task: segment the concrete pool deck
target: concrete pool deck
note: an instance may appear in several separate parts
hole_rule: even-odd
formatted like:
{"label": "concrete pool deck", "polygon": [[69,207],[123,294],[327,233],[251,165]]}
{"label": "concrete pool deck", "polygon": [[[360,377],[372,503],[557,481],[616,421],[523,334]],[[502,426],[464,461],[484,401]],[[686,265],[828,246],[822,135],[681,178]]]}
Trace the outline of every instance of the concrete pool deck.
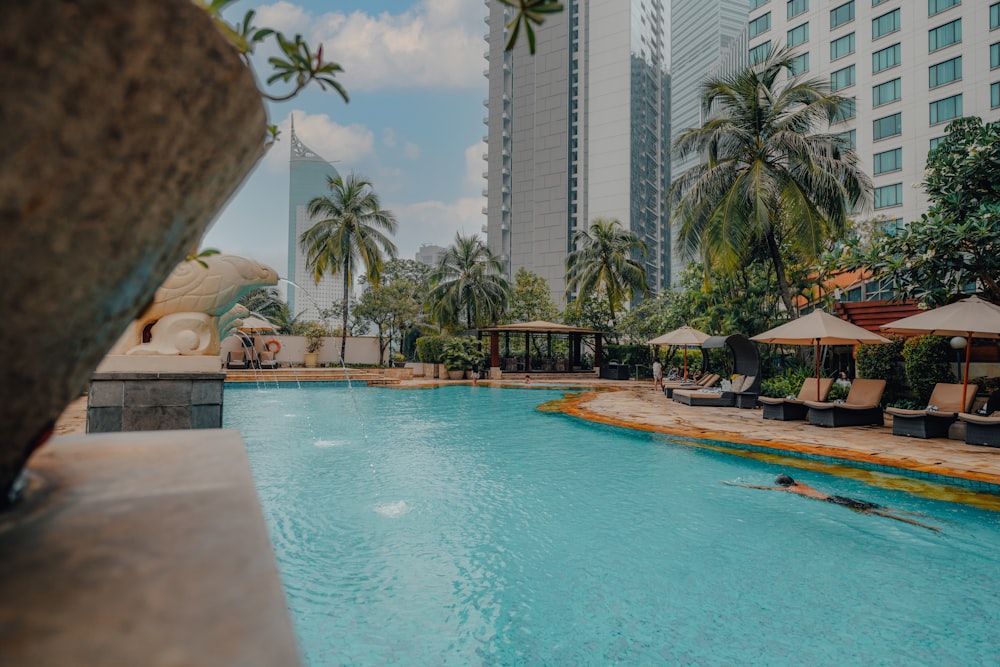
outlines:
{"label": "concrete pool deck", "polygon": [[[886,426],[825,428],[798,421],[783,422],[763,419],[759,409],[751,410],[683,405],[665,397],[662,392],[652,390],[650,382],[600,380],[592,377],[546,379],[535,375],[531,388],[593,388],[601,391],[587,392],[562,403],[558,408],[568,414],[595,422],[702,440],[743,444],[787,452],[794,456],[818,456],[871,466],[882,466],[982,483],[1000,487],[1000,448],[970,445],[951,439],[921,439],[893,436],[891,432],[891,416],[886,415]],[[71,404],[57,424],[56,435],[83,434],[86,426],[86,401],[85,397]],[[386,388],[389,389],[426,388],[454,383],[424,378],[414,378]],[[518,376],[508,381],[480,381],[480,385],[524,387],[523,378]]]}

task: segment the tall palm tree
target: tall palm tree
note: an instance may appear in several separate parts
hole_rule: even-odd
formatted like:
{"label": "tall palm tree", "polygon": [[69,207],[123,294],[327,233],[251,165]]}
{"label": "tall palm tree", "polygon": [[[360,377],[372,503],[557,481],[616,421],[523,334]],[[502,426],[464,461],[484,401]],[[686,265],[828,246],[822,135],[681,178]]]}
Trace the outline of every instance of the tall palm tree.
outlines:
{"label": "tall palm tree", "polygon": [[611,314],[611,329],[615,328],[615,314],[624,301],[633,299],[637,293],[644,294],[648,292],[646,271],[644,266],[638,259],[647,255],[647,246],[632,232],[624,229],[617,219],[595,218],[588,230],[579,230],[574,234],[573,243],[576,249],[567,256],[566,265],[567,277],[566,294],[574,290],[580,295],[603,288]]}
{"label": "tall palm tree", "polygon": [[346,177],[329,178],[330,196],[315,197],[308,205],[309,216],[320,219],[299,238],[300,245],[307,256],[307,266],[313,269],[317,284],[324,274],[341,275],[343,281],[341,363],[345,358],[350,289],[359,263],[363,264],[367,278],[373,285],[378,283],[386,256],[395,258],[396,247],[386,234],[395,234],[397,227],[396,217],[390,212],[381,208],[380,200],[369,181],[361,176],[353,174]]}
{"label": "tall palm tree", "polygon": [[793,53],[784,48],[771,51],[765,60],[733,74],[707,78],[701,86],[702,106],[708,119],[702,127],[685,131],[673,146],[682,155],[698,154],[706,158],[672,184],[670,192],[673,208],[671,224],[680,224],[678,239],[689,256],[700,254],[705,266],[731,273],[739,270],[755,253],[767,257],[776,273],[781,297],[788,312],[793,312],[784,253],[789,252],[800,262],[815,262],[826,241],[844,236],[849,214],[866,206],[872,189],[870,180],[857,166],[857,158],[841,138],[826,131],[849,104],[847,99],[831,93],[826,81],[792,76]]}
{"label": "tall palm tree", "polygon": [[431,276],[432,287],[427,300],[431,318],[441,326],[458,328],[464,315],[465,328],[494,323],[506,309],[510,297],[511,287],[502,274],[502,262],[486,246],[477,235],[463,236],[459,231],[455,238],[454,244],[446,250],[438,266]]}

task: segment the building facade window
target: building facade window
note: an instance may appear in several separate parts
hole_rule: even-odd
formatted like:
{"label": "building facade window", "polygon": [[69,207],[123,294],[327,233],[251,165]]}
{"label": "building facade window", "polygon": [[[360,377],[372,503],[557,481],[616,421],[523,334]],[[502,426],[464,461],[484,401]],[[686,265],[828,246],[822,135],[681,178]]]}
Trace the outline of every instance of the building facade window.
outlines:
{"label": "building facade window", "polygon": [[852,150],[856,148],[857,145],[856,140],[856,130],[853,129],[848,131],[841,133],[835,136],[839,139],[844,143],[846,147]]}
{"label": "building facade window", "polygon": [[787,32],[787,46],[791,48],[808,41],[809,39],[809,25],[807,22],[792,29]]}
{"label": "building facade window", "polygon": [[877,175],[879,174],[902,170],[902,148],[896,148],[891,150],[874,154],[873,174]]}
{"label": "building facade window", "polygon": [[958,94],[950,97],[935,101],[930,103],[929,107],[930,113],[930,124],[933,125],[949,121],[955,118],[962,116],[962,94]]}
{"label": "building facade window", "polygon": [[872,0],[872,7],[878,6],[879,5],[889,0]]}
{"label": "building facade window", "polygon": [[961,4],[961,0],[928,0],[928,16],[932,16],[948,9],[954,6]]}
{"label": "building facade window", "polygon": [[989,7],[989,12],[990,28],[991,30],[995,29],[1000,28],[1000,2],[995,3]]}
{"label": "building facade window", "polygon": [[893,33],[900,29],[900,9],[897,9],[876,18],[872,20],[872,40],[877,39],[885,35]]}
{"label": "building facade window", "polygon": [[749,6],[750,12],[769,2],[769,0],[750,0]]}
{"label": "building facade window", "polygon": [[991,70],[995,68],[1000,67],[1000,42],[991,44],[990,49],[990,64]]}
{"label": "building facade window", "polygon": [[897,78],[881,84],[873,86],[873,106],[877,107],[900,99],[901,95],[901,79]]}
{"label": "building facade window", "polygon": [[855,8],[855,2],[853,0],[830,10],[830,29],[834,29],[849,22],[854,20]]}
{"label": "building facade window", "polygon": [[787,3],[787,19],[790,19],[803,13],[808,10],[809,4],[808,0],[789,0]]}
{"label": "building facade window", "polygon": [[897,113],[892,115],[873,120],[873,138],[875,141],[901,134],[901,113]]}
{"label": "building facade window", "polygon": [[961,18],[928,31],[929,36],[928,51],[932,52],[962,41]]}
{"label": "building facade window", "polygon": [[990,88],[991,104],[991,108],[995,108],[1000,107],[1000,82],[996,82],[991,84]]}
{"label": "building facade window", "polygon": [[771,26],[771,13],[768,12],[749,22],[748,27],[748,37],[753,38],[769,30]]}
{"label": "building facade window", "polygon": [[830,43],[830,57],[831,61],[847,56],[855,52],[855,34],[853,32],[838,39],[834,40]]}
{"label": "building facade window", "polygon": [[901,44],[897,43],[889,47],[876,51],[872,55],[872,72],[876,73],[899,65],[901,61]]}
{"label": "building facade window", "polygon": [[879,209],[902,205],[902,183],[889,185],[880,187],[874,189],[874,208]]}
{"label": "building facade window", "polygon": [[958,56],[949,60],[929,67],[929,87],[933,88],[962,79],[962,57]]}
{"label": "building facade window", "polygon": [[933,150],[948,137],[944,136],[934,137],[934,138],[930,139],[929,146],[929,150]]}
{"label": "building facade window", "polygon": [[748,53],[748,63],[752,65],[765,60],[770,52],[771,44],[770,40],[750,49]]}
{"label": "building facade window", "polygon": [[810,63],[809,52],[805,52],[793,58],[789,64],[790,73],[794,76],[809,72],[810,68]]}
{"label": "building facade window", "polygon": [[831,90],[836,91],[855,84],[855,66],[854,64],[831,73]]}
{"label": "building facade window", "polygon": [[845,121],[856,117],[856,102],[855,98],[848,98],[843,101],[834,117],[833,122],[836,123]]}

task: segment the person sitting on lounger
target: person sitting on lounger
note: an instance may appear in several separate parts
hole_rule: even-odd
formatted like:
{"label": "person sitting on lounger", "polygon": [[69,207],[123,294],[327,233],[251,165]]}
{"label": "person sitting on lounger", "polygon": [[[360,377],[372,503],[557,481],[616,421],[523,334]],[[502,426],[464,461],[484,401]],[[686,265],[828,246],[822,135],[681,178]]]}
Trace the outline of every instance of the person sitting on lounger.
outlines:
{"label": "person sitting on lounger", "polygon": [[679,380],[681,376],[680,369],[676,366],[672,366],[666,378],[669,381],[674,381]]}
{"label": "person sitting on lounger", "polygon": [[922,523],[914,520],[898,516],[894,513],[912,514],[911,513],[886,507],[866,501],[841,496],[829,495],[805,484],[796,482],[792,477],[786,474],[779,474],[775,480],[776,486],[763,486],[722,482],[728,485],[756,489],[785,491],[811,498],[844,506],[864,514],[875,514],[916,525],[940,532],[940,528]]}

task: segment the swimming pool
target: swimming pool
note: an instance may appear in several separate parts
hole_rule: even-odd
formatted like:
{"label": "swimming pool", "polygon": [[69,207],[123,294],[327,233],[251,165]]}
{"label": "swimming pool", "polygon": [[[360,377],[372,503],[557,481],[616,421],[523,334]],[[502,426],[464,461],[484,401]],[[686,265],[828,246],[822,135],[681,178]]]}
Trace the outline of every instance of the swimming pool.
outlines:
{"label": "swimming pool", "polygon": [[721,480],[768,485],[783,467],[682,444],[670,438],[595,425],[533,408],[562,394],[556,391],[459,386],[422,390],[302,385],[302,389],[259,389],[226,386],[224,423],[243,432],[305,661],[310,665],[456,664],[549,665],[660,664],[958,665],[997,664],[1000,647],[1000,515],[965,505],[931,500],[809,470],[790,470],[797,478],[822,490],[928,515],[927,522],[943,527],[940,533],[788,494],[725,486]]}

